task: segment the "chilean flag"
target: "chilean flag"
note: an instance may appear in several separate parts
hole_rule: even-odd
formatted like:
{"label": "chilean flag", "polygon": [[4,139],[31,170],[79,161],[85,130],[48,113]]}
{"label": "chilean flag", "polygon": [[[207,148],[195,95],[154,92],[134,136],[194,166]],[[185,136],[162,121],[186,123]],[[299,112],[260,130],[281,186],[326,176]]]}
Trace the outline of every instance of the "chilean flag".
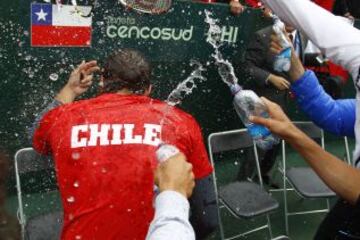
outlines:
{"label": "chilean flag", "polygon": [[38,47],[69,47],[73,46],[78,47],[90,47],[91,43],[92,23],[92,17],[83,17],[91,13],[91,7],[84,6],[62,5],[33,3],[31,6],[31,18],[32,22],[31,27],[31,46]]}

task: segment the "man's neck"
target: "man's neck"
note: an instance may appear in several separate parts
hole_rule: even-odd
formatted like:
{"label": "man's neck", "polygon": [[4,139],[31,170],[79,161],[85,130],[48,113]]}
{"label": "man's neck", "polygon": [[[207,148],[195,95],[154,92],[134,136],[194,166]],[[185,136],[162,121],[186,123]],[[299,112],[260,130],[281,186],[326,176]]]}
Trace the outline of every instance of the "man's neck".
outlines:
{"label": "man's neck", "polygon": [[134,93],[134,92],[128,89],[124,89],[117,91],[116,94],[123,95],[133,95]]}

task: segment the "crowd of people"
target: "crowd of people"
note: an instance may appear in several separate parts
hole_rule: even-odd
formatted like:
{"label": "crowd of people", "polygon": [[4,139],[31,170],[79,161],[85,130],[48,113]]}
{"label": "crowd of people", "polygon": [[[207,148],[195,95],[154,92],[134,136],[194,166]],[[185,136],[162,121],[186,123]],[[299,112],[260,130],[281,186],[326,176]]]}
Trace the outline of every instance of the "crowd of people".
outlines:
{"label": "crowd of people", "polygon": [[[133,49],[120,49],[107,57],[101,68],[96,61],[82,62],[71,74],[67,82],[54,99],[35,119],[30,135],[33,147],[38,153],[52,156],[55,162],[57,178],[64,211],[64,222],[61,239],[146,239],[150,240],[175,239],[183,240],[206,239],[216,230],[218,223],[216,196],[211,175],[213,170],[209,161],[200,126],[192,116],[175,107],[169,108],[166,103],[150,97],[153,87],[151,83],[151,65],[142,53]],[[232,14],[241,14],[246,6],[262,8],[267,17],[272,11],[286,23],[286,33],[292,46],[291,69],[287,72],[278,72],[273,69],[275,56],[283,50],[271,26],[257,31],[247,48],[243,67],[249,80],[248,88],[254,90],[263,100],[268,109],[270,118],[251,116],[250,121],[264,126],[290,144],[298,152],[320,177],[340,198],[318,228],[315,239],[360,239],[360,128],[359,124],[360,102],[360,31],[333,15],[328,10],[351,19],[359,17],[359,9],[357,0],[312,1],[304,0],[291,1],[285,0],[244,1],[231,0],[229,4]],[[356,147],[353,157],[354,167],[350,166],[324,150],[295,126],[286,115],[286,105],[289,89],[294,94],[297,104],[311,120],[326,131],[342,136],[356,137]],[[346,69],[351,74],[358,92],[357,99],[334,100],[320,84],[315,73],[304,66],[308,41],[319,47],[319,56],[325,56]],[[262,178],[271,186],[278,187],[271,180],[269,174],[281,147],[276,144],[272,149],[260,152]],[[163,163],[157,163],[155,152],[162,141],[175,146],[181,151]],[[75,100],[92,86],[97,72],[101,75],[98,96],[83,100]],[[2,185],[7,167],[6,156],[0,152],[0,203],[4,200]],[[19,225],[13,224],[15,231],[6,233],[14,239],[20,239],[15,233]],[[0,210],[0,219],[12,219]],[[240,172],[238,178],[242,180],[250,173]],[[248,161],[245,170],[252,171],[252,162]],[[247,159],[254,159],[249,151]]]}

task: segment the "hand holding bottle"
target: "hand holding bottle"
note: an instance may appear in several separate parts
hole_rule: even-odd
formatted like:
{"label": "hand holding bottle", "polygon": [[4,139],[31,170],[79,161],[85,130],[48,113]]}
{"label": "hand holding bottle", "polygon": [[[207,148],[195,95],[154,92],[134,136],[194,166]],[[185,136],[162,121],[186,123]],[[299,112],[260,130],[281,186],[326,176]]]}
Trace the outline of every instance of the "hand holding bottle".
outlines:
{"label": "hand holding bottle", "polygon": [[186,161],[185,155],[181,153],[177,153],[176,155],[169,158],[159,164],[156,170],[155,175],[155,182],[158,187],[160,192],[169,191],[169,190],[178,192],[188,198],[191,196],[194,186],[195,186],[194,175],[192,171],[192,165]]}

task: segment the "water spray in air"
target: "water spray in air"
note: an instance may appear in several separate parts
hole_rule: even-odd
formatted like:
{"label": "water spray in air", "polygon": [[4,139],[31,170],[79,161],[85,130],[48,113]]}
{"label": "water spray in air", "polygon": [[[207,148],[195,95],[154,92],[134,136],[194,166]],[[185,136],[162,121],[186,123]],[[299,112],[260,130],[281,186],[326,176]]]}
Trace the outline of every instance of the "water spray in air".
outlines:
{"label": "water spray in air", "polygon": [[255,124],[249,121],[249,116],[259,116],[267,118],[269,117],[268,110],[260,98],[256,94],[256,93],[250,90],[244,90],[238,83],[238,79],[235,74],[233,65],[228,60],[224,59],[220,51],[222,45],[221,40],[221,34],[222,34],[218,19],[214,19],[211,12],[205,10],[205,21],[209,26],[207,41],[214,49],[215,52],[212,55],[218,70],[218,72],[223,82],[228,85],[234,97],[233,103],[236,111],[243,123],[247,128],[249,133],[252,137],[258,146],[264,149],[270,149],[274,145],[278,143],[279,139],[271,133],[268,129],[263,126]]}
{"label": "water spray in air", "polygon": [[161,145],[160,143],[159,147],[156,152],[157,158],[160,163],[165,161],[169,158],[180,152],[176,147],[177,146],[170,145],[163,141],[162,134],[162,130],[165,123],[167,117],[170,112],[171,108],[181,103],[184,98],[188,95],[192,93],[192,92],[197,86],[195,81],[198,80],[200,83],[207,80],[202,74],[206,69],[198,62],[194,60],[191,60],[190,65],[195,67],[191,74],[184,80],[180,83],[178,85],[169,95],[166,101],[166,106],[163,115],[162,119],[160,121],[161,130],[160,135]]}
{"label": "water spray in air", "polygon": [[209,29],[207,35],[207,39],[206,41],[214,48],[214,52],[212,56],[215,61],[216,66],[217,64],[219,74],[224,83],[226,83],[229,87],[238,83],[238,80],[236,76],[234,71],[234,67],[232,65],[228,60],[224,59],[220,51],[220,47],[222,46],[221,39],[221,34],[222,32],[220,27],[217,23],[220,21],[217,19],[212,18],[212,13],[209,11],[205,10],[205,17],[206,15],[205,22],[209,24]]}
{"label": "water spray in air", "polygon": [[188,95],[192,93],[192,92],[197,86],[195,80],[197,80],[201,82],[205,81],[206,79],[202,74],[205,70],[205,68],[198,62],[194,60],[191,60],[190,65],[191,66],[195,66],[195,68],[189,76],[184,80],[180,83],[178,85],[169,95],[166,101],[167,104],[165,110],[164,109],[164,114],[160,122],[161,130],[163,126],[171,108],[181,103],[184,98]]}

